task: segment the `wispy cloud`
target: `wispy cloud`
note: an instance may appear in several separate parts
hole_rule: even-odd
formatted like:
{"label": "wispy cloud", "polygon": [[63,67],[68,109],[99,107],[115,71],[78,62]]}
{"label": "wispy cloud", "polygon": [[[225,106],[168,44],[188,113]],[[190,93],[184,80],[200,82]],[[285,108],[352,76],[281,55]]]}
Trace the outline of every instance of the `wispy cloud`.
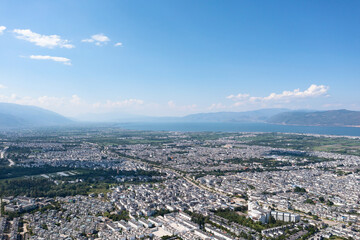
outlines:
{"label": "wispy cloud", "polygon": [[1,84],[0,85],[0,89],[4,89],[7,88],[5,85]]}
{"label": "wispy cloud", "polygon": [[47,107],[52,106],[50,107],[58,106],[62,106],[64,103],[64,98],[53,97],[43,96],[36,98],[30,97],[28,96],[22,97],[15,94],[10,94],[12,95],[0,95],[0,101],[3,102],[20,104],[25,105],[32,105],[42,107]]}
{"label": "wispy cloud", "polygon": [[243,110],[252,110],[260,108],[269,108],[267,107],[278,108],[284,107],[293,108],[302,108],[307,107],[303,104],[308,104],[310,100],[316,98],[329,96],[328,94],[329,86],[312,84],[306,89],[302,91],[299,89],[295,89],[291,91],[284,91],[280,93],[271,93],[267,96],[262,97],[260,96],[252,96],[247,93],[240,93],[235,95],[233,94],[225,97],[233,102],[231,104],[215,103],[209,106],[207,110],[214,111],[225,110],[230,111],[239,110],[239,106]]}
{"label": "wispy cloud", "polygon": [[184,105],[178,105],[173,101],[171,100],[167,102],[168,108],[169,108],[176,111],[185,112],[192,112],[196,110],[198,106],[196,104]]}
{"label": "wispy cloud", "polygon": [[17,34],[16,38],[24,40],[33,43],[38,46],[49,48],[53,48],[57,47],[64,48],[74,48],[75,46],[71,44],[69,40],[62,39],[59,35],[43,35],[33,32],[29,29],[16,29],[12,31]]}
{"label": "wispy cloud", "polygon": [[30,59],[41,60],[49,60],[62,63],[66,65],[71,65],[71,60],[67,58],[63,57],[59,57],[44,55],[33,55],[29,56]]}
{"label": "wispy cloud", "polygon": [[290,101],[295,99],[299,99],[312,98],[326,95],[329,89],[329,87],[324,85],[320,85],[312,84],[309,88],[303,91],[300,91],[300,89],[296,89],[292,91],[284,91],[281,93],[272,93],[268,96],[264,97],[256,97],[241,93],[236,95],[231,95],[227,96],[227,98],[240,103],[243,102],[259,102],[280,101]]}
{"label": "wispy cloud", "polygon": [[4,31],[5,29],[6,31],[6,27],[4,26],[0,26],[0,35],[2,35]]}
{"label": "wispy cloud", "polygon": [[73,94],[70,100],[71,103],[75,105],[80,105],[84,103],[84,102],[78,95],[74,94],[74,96]]}
{"label": "wispy cloud", "polygon": [[104,103],[98,102],[93,104],[93,107],[98,108],[114,109],[128,107],[139,105],[143,105],[144,103],[144,101],[139,99],[127,99],[119,101],[114,101],[108,100]]}
{"label": "wispy cloud", "polygon": [[210,111],[217,110],[221,110],[226,109],[229,107],[227,106],[226,106],[221,103],[213,103],[215,104],[211,104],[209,108],[208,106],[208,110],[212,110]]}
{"label": "wispy cloud", "polygon": [[231,95],[227,96],[227,99],[232,99],[232,100],[236,99],[237,100],[241,100],[246,99],[250,97],[250,96],[251,95],[247,94],[240,93],[236,95]]}
{"label": "wispy cloud", "polygon": [[100,34],[96,34],[91,36],[91,38],[81,40],[83,41],[82,42],[96,43],[95,44],[95,45],[100,46],[104,44],[105,44],[110,41],[109,37],[108,37],[105,35],[101,33]]}
{"label": "wispy cloud", "polygon": [[125,99],[117,101],[109,100],[95,103],[86,101],[76,94],[69,97],[65,97],[51,96],[45,95],[37,97],[23,96],[19,96],[15,94],[6,95],[4,94],[0,94],[0,102],[14,103],[18,104],[27,105],[31,105],[40,107],[48,109],[62,114],[76,116],[74,115],[89,113],[95,113],[112,112],[121,110],[128,111],[135,109],[142,108],[146,108],[144,101],[139,99]]}
{"label": "wispy cloud", "polygon": [[115,47],[122,46],[124,45],[120,42],[118,42],[114,44]]}

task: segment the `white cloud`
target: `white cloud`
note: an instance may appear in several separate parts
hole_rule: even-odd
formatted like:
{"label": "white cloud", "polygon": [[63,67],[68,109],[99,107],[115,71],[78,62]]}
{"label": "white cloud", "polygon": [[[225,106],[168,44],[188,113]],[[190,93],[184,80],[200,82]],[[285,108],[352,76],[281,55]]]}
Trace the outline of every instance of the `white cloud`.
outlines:
{"label": "white cloud", "polygon": [[77,95],[75,94],[73,95],[72,96],[70,100],[70,102],[76,105],[79,105],[83,103],[82,99]]}
{"label": "white cloud", "polygon": [[[140,99],[132,98],[117,100],[109,100],[96,102],[88,101],[75,94],[63,97],[46,95],[40,96],[19,96],[15,94],[0,94],[0,102],[14,103],[19,104],[37,106],[54,111],[65,116],[71,116],[73,117],[85,114],[92,114],[115,113],[137,114],[141,113],[147,115],[154,116],[156,111],[160,110],[160,105],[153,103],[147,103]],[[174,111],[177,112],[176,108]]]}
{"label": "white cloud", "polygon": [[1,84],[0,85],[0,89],[4,89],[7,88],[5,85]]}
{"label": "white cloud", "polygon": [[28,58],[38,60],[51,60],[56,62],[60,62],[66,65],[71,65],[71,60],[67,58],[63,57],[59,57],[44,55],[32,55]]}
{"label": "white cloud", "polygon": [[322,97],[328,97],[329,86],[312,84],[306,89],[302,91],[299,89],[295,89],[291,91],[284,91],[280,93],[272,93],[267,96],[252,96],[249,94],[240,93],[236,95],[230,95],[225,98],[233,101],[233,104],[229,105],[222,106],[218,104],[214,104],[210,106],[210,110],[215,109],[239,109],[240,106],[244,110],[251,110],[261,108],[269,108],[267,107],[278,108],[284,107],[293,108],[304,108],[307,100]]}
{"label": "white cloud", "polygon": [[114,101],[108,100],[104,103],[99,103],[101,102],[95,103],[94,102],[93,107],[98,108],[103,108],[112,109],[129,107],[133,106],[142,105],[144,104],[144,101],[139,99],[124,99],[126,100],[118,101]]}
{"label": "white cloud", "polygon": [[277,100],[293,98],[303,98],[316,97],[321,96],[326,94],[329,89],[329,87],[328,86],[312,84],[309,88],[302,92],[301,93],[300,89],[296,89],[292,91],[284,91],[280,94],[272,93],[267,97],[263,98],[263,100]]}
{"label": "white cloud", "polygon": [[113,45],[116,47],[124,45],[120,42],[118,42]]}
{"label": "white cloud", "polygon": [[92,38],[93,39],[96,41],[101,42],[106,42],[111,40],[106,36],[103,34],[95,34],[97,35],[93,35]]}
{"label": "white cloud", "polygon": [[0,35],[3,34],[4,30],[6,30],[6,27],[4,26],[0,26]]}
{"label": "white cloud", "polygon": [[270,101],[279,102],[283,101],[288,102],[292,100],[297,99],[312,98],[326,95],[329,89],[329,87],[324,85],[318,85],[312,84],[309,88],[304,91],[300,91],[300,89],[296,89],[292,91],[282,91],[284,92],[278,94],[276,93],[272,93],[268,96],[264,97],[254,97],[247,94],[230,95],[226,98],[236,101],[236,105],[242,105],[247,102],[253,103],[258,102],[268,102]]}
{"label": "white cloud", "polygon": [[171,108],[175,108],[176,106],[174,102],[174,100],[173,102],[172,100],[168,102],[168,106]]}
{"label": "white cloud", "polygon": [[101,34],[96,34],[91,36],[91,38],[87,39],[83,39],[82,42],[87,42],[94,43],[98,46],[100,46],[104,44],[105,44],[111,40],[106,36],[104,34],[100,33]]}
{"label": "white cloud", "polygon": [[16,38],[31,42],[38,46],[50,48],[58,47],[63,48],[74,48],[75,46],[71,44],[68,40],[61,39],[61,37],[57,35],[43,35],[33,32],[29,29],[16,29],[12,31],[17,34]]}
{"label": "white cloud", "polygon": [[210,110],[221,110],[229,108],[221,103],[215,103],[211,105],[209,105],[211,106],[207,108]]}
{"label": "white cloud", "polygon": [[0,95],[0,101],[3,102],[20,104],[25,105],[32,105],[47,108],[47,107],[51,107],[62,106],[65,100],[66,99],[62,98],[43,96],[35,98],[27,96],[23,97],[18,96],[15,94],[11,94],[10,96],[6,95]]}
{"label": "white cloud", "polygon": [[47,95],[37,97],[23,96],[19,96],[15,94],[0,94],[0,102],[12,103],[24,105],[29,105],[36,106],[48,109],[59,113],[68,116],[75,116],[80,114],[91,113],[99,113],[123,111],[130,111],[148,109],[152,109],[149,105],[145,104],[143,100],[133,98],[116,101],[109,100],[95,103],[86,101],[76,94],[68,97],[49,96]]}
{"label": "white cloud", "polygon": [[247,94],[243,94],[239,93],[238,95],[230,95],[225,98],[230,99],[237,99],[237,100],[249,98],[248,97],[251,95]]}
{"label": "white cloud", "polygon": [[22,104],[29,105],[36,105],[42,107],[60,107],[67,102],[65,98],[54,97],[44,96],[40,96],[42,97],[34,98],[19,98],[19,100]]}
{"label": "white cloud", "polygon": [[171,101],[168,101],[167,105],[170,109],[181,112],[192,112],[196,110],[197,109],[197,105],[196,104],[184,105],[177,105],[174,101],[170,100]]}

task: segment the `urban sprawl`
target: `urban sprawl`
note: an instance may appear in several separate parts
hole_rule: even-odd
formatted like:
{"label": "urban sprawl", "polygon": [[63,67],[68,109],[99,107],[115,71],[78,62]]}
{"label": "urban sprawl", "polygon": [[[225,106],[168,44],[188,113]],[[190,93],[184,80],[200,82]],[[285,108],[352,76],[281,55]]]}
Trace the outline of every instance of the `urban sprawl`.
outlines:
{"label": "urban sprawl", "polygon": [[0,133],[0,195],[1,199],[0,240],[34,239],[58,240],[85,239],[123,240],[134,239],[226,239],[320,239],[360,239],[360,139],[355,137],[323,136],[318,135],[274,133],[196,133],[131,131],[114,128],[83,128],[79,129],[58,129],[11,131]]}

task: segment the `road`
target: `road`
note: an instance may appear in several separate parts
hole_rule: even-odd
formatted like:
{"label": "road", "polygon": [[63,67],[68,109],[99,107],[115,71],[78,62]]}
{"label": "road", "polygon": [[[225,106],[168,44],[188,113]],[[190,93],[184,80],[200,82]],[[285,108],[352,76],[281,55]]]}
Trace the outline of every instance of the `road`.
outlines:
{"label": "road", "polygon": [[[198,183],[191,179],[184,176],[180,173],[175,170],[164,166],[160,167],[156,165],[140,159],[135,159],[129,156],[126,156],[127,160],[128,160],[140,163],[145,163],[152,166],[153,168],[161,170],[166,170],[170,171],[179,177],[183,178],[184,180],[193,185],[196,187],[201,188],[208,191],[216,193],[222,196],[227,196],[227,194],[221,192],[214,189],[208,187],[199,183]],[[125,157],[123,156],[118,156],[121,157]]]}
{"label": "road", "polygon": [[15,164],[15,162],[13,160],[9,159],[8,158],[9,163],[9,167],[16,165]]}
{"label": "road", "polygon": [[[5,159],[6,157],[6,152],[9,147],[5,147],[0,153],[0,157],[1,159]],[[12,160],[10,159],[6,159],[9,161],[9,167],[16,165],[14,164],[16,163]]]}

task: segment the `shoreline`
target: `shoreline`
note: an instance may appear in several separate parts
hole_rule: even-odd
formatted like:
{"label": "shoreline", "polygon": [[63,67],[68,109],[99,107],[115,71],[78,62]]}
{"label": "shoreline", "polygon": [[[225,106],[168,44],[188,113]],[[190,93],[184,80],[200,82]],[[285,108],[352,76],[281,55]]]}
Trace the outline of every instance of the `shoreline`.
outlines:
{"label": "shoreline", "polygon": [[165,123],[143,122],[141,123],[137,123],[117,124],[117,126],[125,130],[138,131],[148,131],[181,132],[233,132],[256,133],[268,133],[273,132],[295,134],[305,134],[321,136],[356,138],[360,138],[360,126],[355,127],[349,126],[346,127],[342,126],[312,126],[280,124],[264,123],[265,122],[249,123],[221,122],[193,123],[194,124],[188,122],[184,123]]}
{"label": "shoreline", "polygon": [[360,125],[314,125],[298,124],[293,124],[277,123],[271,123],[263,122],[267,124],[268,124],[284,126],[297,126],[302,127],[300,126],[309,127],[336,127],[353,128],[360,128]]}

